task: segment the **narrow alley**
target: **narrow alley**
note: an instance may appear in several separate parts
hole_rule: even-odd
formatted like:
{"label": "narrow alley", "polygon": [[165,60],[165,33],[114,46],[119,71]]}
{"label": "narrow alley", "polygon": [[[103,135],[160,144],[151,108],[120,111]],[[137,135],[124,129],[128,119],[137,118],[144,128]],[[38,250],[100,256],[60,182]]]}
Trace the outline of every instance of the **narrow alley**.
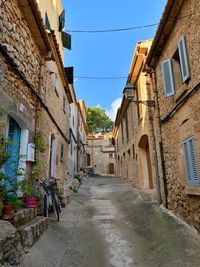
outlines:
{"label": "narrow alley", "polygon": [[162,210],[157,204],[153,203],[147,193],[141,193],[129,185],[116,178],[104,177],[97,176],[91,178],[85,179],[78,192],[73,194],[71,203],[66,208],[62,210],[61,221],[58,223],[52,218],[48,229],[41,238],[31,249],[26,255],[22,267],[43,267],[62,267],[105,267],[109,266],[122,267],[143,266],[147,267],[188,266],[200,266],[200,240],[198,235],[186,225],[182,223]]}

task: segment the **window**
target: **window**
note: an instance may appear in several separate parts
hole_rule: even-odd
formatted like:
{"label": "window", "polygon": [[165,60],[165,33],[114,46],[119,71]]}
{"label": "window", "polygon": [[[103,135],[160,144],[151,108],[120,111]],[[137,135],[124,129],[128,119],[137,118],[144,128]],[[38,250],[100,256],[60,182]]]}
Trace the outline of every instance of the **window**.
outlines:
{"label": "window", "polygon": [[125,117],[126,130],[126,134],[127,142],[129,139],[129,133],[128,122],[128,118],[127,113]]}
{"label": "window", "polygon": [[134,160],[135,158],[135,150],[134,143],[132,146],[133,158]]}
{"label": "window", "polygon": [[124,142],[124,138],[123,125],[123,120],[122,118],[121,125],[121,131],[122,143]]}
{"label": "window", "polygon": [[109,154],[109,158],[113,158],[113,154],[111,154],[113,153]]}
{"label": "window", "polygon": [[164,86],[164,90],[165,96],[170,96],[174,94],[175,89],[179,89],[182,85],[182,84],[186,82],[190,76],[189,66],[187,53],[185,37],[183,35],[179,40],[177,49],[174,54],[172,58],[173,59],[168,59],[162,62],[162,73]]}
{"label": "window", "polygon": [[66,112],[66,98],[67,97],[63,96],[63,110],[65,114]]}
{"label": "window", "polygon": [[70,151],[71,155],[73,155],[73,150],[72,141],[70,147],[71,148]]}
{"label": "window", "polygon": [[50,32],[51,28],[50,22],[46,11],[45,13],[45,26],[46,30],[49,30]]}
{"label": "window", "polygon": [[58,97],[59,97],[58,88],[58,82],[57,75],[55,76],[54,85],[55,92],[57,96]]}
{"label": "window", "polygon": [[187,180],[188,185],[192,186],[199,185],[199,180],[197,168],[197,164],[195,150],[195,142],[193,137],[191,137],[182,142],[183,151],[184,155],[185,167],[186,172]]}
{"label": "window", "polygon": [[[138,115],[138,120],[141,120],[143,116],[142,103],[137,103]],[[142,100],[141,91],[140,81],[138,81],[137,86],[137,100],[141,101]]]}
{"label": "window", "polygon": [[65,144],[61,143],[61,161],[63,161],[64,157],[64,145]]}

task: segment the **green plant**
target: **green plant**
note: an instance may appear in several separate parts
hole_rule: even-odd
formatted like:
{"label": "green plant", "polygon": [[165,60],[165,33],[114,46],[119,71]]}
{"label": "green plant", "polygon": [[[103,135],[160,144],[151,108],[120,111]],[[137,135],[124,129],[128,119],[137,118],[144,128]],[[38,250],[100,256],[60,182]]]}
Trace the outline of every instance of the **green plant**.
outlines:
{"label": "green plant", "polygon": [[74,178],[78,180],[80,183],[81,179],[79,174],[75,174],[77,175],[74,175]]}
{"label": "green plant", "polygon": [[38,178],[40,176],[41,170],[41,161],[38,159],[36,159],[32,170],[32,175],[33,177]]}
{"label": "green plant", "polygon": [[49,146],[45,144],[43,136],[41,132],[38,132],[35,138],[35,145],[36,151],[43,153],[45,153],[48,147]]}
{"label": "green plant", "polygon": [[34,186],[33,188],[32,181],[28,179],[25,179],[19,182],[19,189],[23,192],[26,197],[33,197],[35,193]]}
{"label": "green plant", "polygon": [[16,209],[21,209],[24,205],[24,201],[23,200],[18,198],[16,201],[16,204],[15,202]]}

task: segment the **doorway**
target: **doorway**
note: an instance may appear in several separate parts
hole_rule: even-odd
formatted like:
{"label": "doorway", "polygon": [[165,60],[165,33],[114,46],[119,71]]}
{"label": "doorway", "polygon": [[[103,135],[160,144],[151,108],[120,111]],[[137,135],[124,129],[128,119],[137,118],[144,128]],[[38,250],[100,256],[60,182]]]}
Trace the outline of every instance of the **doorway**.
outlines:
{"label": "doorway", "polygon": [[[19,161],[20,141],[21,133],[21,129],[17,122],[11,117],[9,117],[8,120],[8,137],[9,141],[7,147],[7,153],[9,157],[5,165],[5,174],[6,176],[14,181],[17,180],[18,172]],[[8,189],[11,190],[10,186],[8,184]]]}
{"label": "doorway", "polygon": [[139,147],[140,165],[141,173],[140,177],[142,178],[143,182],[143,188],[146,189],[153,189],[152,169],[152,168],[150,152],[148,136],[147,135],[143,135],[140,140],[138,145]]}

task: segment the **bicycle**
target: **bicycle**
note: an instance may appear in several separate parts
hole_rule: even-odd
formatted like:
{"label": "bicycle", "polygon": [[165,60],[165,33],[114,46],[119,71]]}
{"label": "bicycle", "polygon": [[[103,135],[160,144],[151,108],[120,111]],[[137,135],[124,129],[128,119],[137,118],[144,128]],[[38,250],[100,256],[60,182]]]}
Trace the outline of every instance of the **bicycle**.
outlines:
{"label": "bicycle", "polygon": [[59,212],[60,214],[61,210],[59,202],[59,197],[57,194],[57,186],[56,179],[52,178],[48,179],[42,180],[40,180],[40,184],[42,185],[44,190],[43,201],[43,207],[44,215],[45,217],[49,217],[49,211],[54,211],[56,215],[57,219],[57,223],[59,221],[60,217]]}

